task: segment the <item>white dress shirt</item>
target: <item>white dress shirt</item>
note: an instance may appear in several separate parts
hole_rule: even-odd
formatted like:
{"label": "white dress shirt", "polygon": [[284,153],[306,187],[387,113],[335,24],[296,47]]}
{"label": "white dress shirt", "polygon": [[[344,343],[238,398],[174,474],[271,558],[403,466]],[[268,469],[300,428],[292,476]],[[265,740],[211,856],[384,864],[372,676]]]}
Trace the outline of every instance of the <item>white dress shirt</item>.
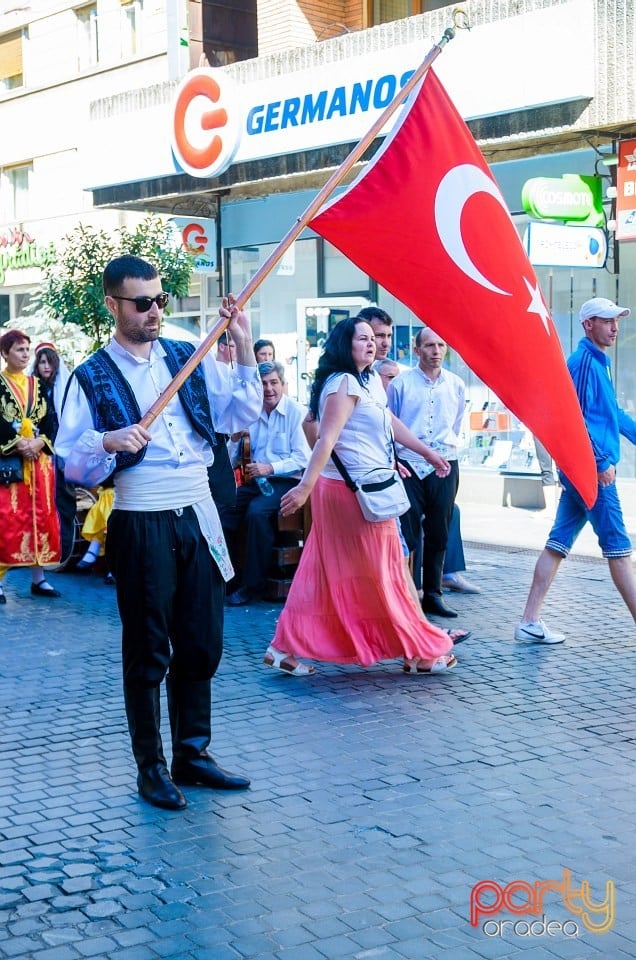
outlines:
{"label": "white dress shirt", "polygon": [[[177,393],[148,429],[152,436],[143,459],[135,466],[115,473],[115,509],[148,511],[179,510],[193,505],[211,552],[226,580],[232,572],[218,515],[209,490],[207,468],[213,461],[213,449],[193,428]],[[73,377],[66,397],[56,441],[56,452],[65,459],[65,476],[72,482],[95,487],[114,471],[116,455],[103,448],[104,433],[95,430],[88,401],[77,379]],[[229,434],[244,429],[256,419],[262,406],[262,385],[256,368],[239,365],[233,370],[218,362],[208,353],[201,362],[207,388],[214,428],[218,432]],[[172,379],[161,343],[153,341],[148,359],[135,356],[113,339],[105,349],[131,387],[143,416]]]}
{"label": "white dress shirt", "polygon": [[258,419],[249,427],[251,456],[253,462],[271,464],[274,476],[296,478],[300,479],[302,471],[306,468],[311,452],[302,428],[302,424],[307,412],[306,408],[294,400],[283,394],[278,404],[269,414],[262,408]]}
{"label": "white dress shirt", "polygon": [[[462,379],[443,367],[437,378],[432,380],[418,366],[397,377],[389,384],[387,392],[388,404],[393,413],[423,442],[438,452],[448,460],[456,460],[465,408],[465,385]],[[424,476],[434,469],[423,458],[402,445],[397,444],[398,455],[412,465],[418,476]]]}

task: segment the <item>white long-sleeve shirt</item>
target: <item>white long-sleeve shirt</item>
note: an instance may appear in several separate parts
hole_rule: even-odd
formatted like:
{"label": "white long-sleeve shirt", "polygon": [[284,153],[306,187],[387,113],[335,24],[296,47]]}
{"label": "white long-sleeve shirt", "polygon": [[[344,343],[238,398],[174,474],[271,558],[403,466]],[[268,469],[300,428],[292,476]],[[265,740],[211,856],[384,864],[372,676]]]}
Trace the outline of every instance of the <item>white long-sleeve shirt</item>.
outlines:
{"label": "white long-sleeve shirt", "polygon": [[306,468],[311,452],[302,428],[302,424],[307,412],[305,407],[284,394],[277,405],[269,414],[262,408],[258,419],[249,427],[251,456],[253,462],[271,464],[274,476],[300,478],[302,471]]}
{"label": "white long-sleeve shirt", "polygon": [[[143,459],[137,465],[115,473],[115,509],[153,511],[177,509],[194,506],[212,553],[226,579],[231,570],[218,515],[209,491],[207,467],[213,460],[213,449],[193,428],[177,393],[149,428],[152,437]],[[96,486],[114,472],[116,455],[105,450],[103,444],[104,433],[95,430],[90,407],[77,378],[73,377],[69,387],[56,440],[56,451],[65,461],[65,472],[68,479],[86,486]],[[262,386],[256,367],[238,365],[232,370],[207,354],[202,363],[215,431],[228,434],[247,428],[259,415],[262,405]],[[172,379],[161,343],[153,341],[148,359],[135,356],[113,339],[105,349],[130,385],[143,416]]]}
{"label": "white long-sleeve shirt", "polygon": [[[457,459],[457,449],[459,445],[462,421],[465,410],[465,385],[462,379],[443,367],[437,379],[431,380],[418,366],[406,373],[395,378],[388,386],[387,397],[389,408],[418,438],[449,460]],[[421,468],[424,475],[432,470],[431,466],[423,458],[401,445],[396,444],[398,455],[411,463],[418,473]]]}

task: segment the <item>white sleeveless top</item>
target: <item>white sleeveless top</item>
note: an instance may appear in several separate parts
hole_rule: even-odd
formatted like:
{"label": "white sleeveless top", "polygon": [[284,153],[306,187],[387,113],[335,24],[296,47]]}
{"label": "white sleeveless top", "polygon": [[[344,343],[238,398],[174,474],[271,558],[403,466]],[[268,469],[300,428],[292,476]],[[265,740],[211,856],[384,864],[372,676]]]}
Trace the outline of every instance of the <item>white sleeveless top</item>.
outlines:
{"label": "white sleeveless top", "polygon": [[[347,394],[357,398],[357,403],[351,416],[345,424],[334,448],[352,478],[356,480],[373,468],[391,466],[394,460],[391,415],[386,402],[386,395],[378,374],[371,371],[367,387],[363,387],[351,373],[334,374],[326,380],[321,393],[319,404],[319,414],[321,418],[328,397],[337,392],[343,379],[347,381]],[[328,478],[343,480],[331,457],[320,475]]]}

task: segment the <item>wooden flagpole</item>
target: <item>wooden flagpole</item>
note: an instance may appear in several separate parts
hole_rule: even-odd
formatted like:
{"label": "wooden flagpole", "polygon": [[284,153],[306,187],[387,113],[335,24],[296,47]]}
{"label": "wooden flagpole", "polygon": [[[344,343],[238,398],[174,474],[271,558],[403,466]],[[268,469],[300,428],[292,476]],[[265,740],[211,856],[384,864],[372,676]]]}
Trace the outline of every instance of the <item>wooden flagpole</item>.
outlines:
{"label": "wooden flagpole", "polygon": [[[326,201],[358,161],[392,116],[417,85],[448,42],[453,39],[459,26],[456,19],[461,11],[455,11],[455,24],[445,30],[441,40],[433,46],[421,64],[393,100],[384,110],[365,135],[335,171],[258,270],[235,298],[237,307],[241,309]],[[147,430],[229,325],[230,319],[220,318],[191,356],[140,420],[140,425]]]}

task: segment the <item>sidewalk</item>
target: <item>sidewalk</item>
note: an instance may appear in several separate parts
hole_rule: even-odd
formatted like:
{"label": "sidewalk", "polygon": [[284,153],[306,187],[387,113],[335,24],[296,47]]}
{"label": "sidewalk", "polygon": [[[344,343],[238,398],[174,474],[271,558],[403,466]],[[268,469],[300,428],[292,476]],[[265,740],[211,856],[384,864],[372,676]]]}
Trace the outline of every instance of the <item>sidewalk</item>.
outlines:
{"label": "sidewalk", "polygon": [[[462,501],[461,486],[458,501],[461,511],[461,521],[462,537],[465,545],[489,546],[539,551],[543,549],[553,523],[556,512],[556,488],[546,488],[546,510],[534,510],[508,506],[504,507],[491,504],[480,504]],[[574,545],[570,556],[599,559],[603,558],[593,529],[587,523]],[[624,520],[633,545],[636,551],[636,516],[625,516]]]}
{"label": "sidewalk", "polygon": [[[507,538],[505,547],[467,547],[470,576],[482,585],[483,594],[451,598],[475,638],[458,648],[459,666],[445,677],[405,676],[397,660],[365,669],[320,664],[314,678],[297,679],[270,671],[261,662],[281,607],[259,604],[227,611],[225,655],[214,683],[213,752],[222,765],[252,777],[252,790],[232,794],[187,787],[188,809],[179,815],[144,805],[137,795],[121,694],[119,627],[114,591],[96,577],[65,574],[50,577],[64,594],[59,602],[30,597],[28,572],[11,571],[6,581],[7,605],[0,609],[0,959],[7,960],[432,960],[633,958],[636,954],[636,892],[634,795],[636,787],[634,628],[601,563],[584,557],[564,565],[546,603],[546,619],[567,633],[567,643],[557,648],[527,647],[511,640],[513,623],[526,595],[534,563],[529,531],[545,521],[508,508],[487,515],[466,506],[463,534],[476,542],[488,532]],[[524,882],[512,903],[522,903],[541,881],[555,881],[534,913],[515,915],[492,904],[512,881]],[[597,904],[615,884],[615,907],[579,909],[582,881]],[[486,880],[494,883],[478,897],[484,912],[470,923],[471,890]],[[604,911],[610,931],[600,935],[587,927],[600,925]],[[567,869],[575,891],[567,898]]]}

